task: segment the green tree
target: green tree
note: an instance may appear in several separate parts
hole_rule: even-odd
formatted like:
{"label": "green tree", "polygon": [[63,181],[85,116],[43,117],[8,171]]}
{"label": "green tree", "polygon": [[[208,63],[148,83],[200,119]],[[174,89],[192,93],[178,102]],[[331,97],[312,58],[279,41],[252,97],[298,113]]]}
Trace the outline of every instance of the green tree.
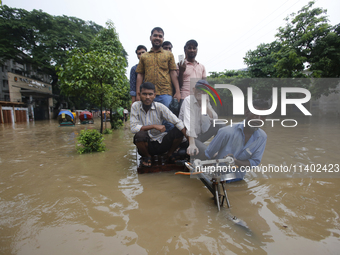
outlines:
{"label": "green tree", "polygon": [[277,77],[277,70],[274,65],[278,62],[277,58],[277,54],[280,50],[282,46],[279,42],[275,41],[268,44],[260,44],[255,51],[248,50],[244,59],[245,64],[247,64],[248,68],[248,73],[250,77],[262,78],[266,78],[268,77],[272,78]]}
{"label": "green tree", "polygon": [[[23,9],[11,8],[5,5],[0,8],[0,42],[0,62],[3,60],[13,59],[22,64],[31,64],[39,72],[51,75],[52,79],[53,93],[59,95],[58,77],[56,71],[55,66],[62,65],[67,61],[67,53],[73,49],[80,48],[88,50],[92,40],[103,27],[90,21],[88,22],[82,20],[74,17],[62,16],[53,16],[40,10],[34,10],[30,12]],[[25,75],[31,75],[28,71]]]}
{"label": "green tree", "polygon": [[[110,118],[111,126],[114,130],[120,126],[120,120],[118,116],[113,116],[113,114],[118,107],[122,107],[130,105],[129,88],[129,81],[125,75],[122,79],[116,80],[112,83],[112,90],[104,95],[105,99],[105,106],[110,108]],[[123,64],[125,69],[127,66],[127,54],[121,43],[117,32],[112,21],[110,19],[106,24],[106,28],[104,29],[96,36],[91,45],[91,49],[99,51],[106,51],[114,53],[115,55],[123,57]]]}
{"label": "green tree", "polygon": [[315,41],[315,45],[311,53],[310,58],[311,65],[309,70],[312,72],[313,76],[318,78],[323,77],[333,77],[340,78],[340,23],[339,25],[334,26],[331,30],[325,37],[319,38]]}
{"label": "green tree", "polygon": [[[120,56],[115,55],[111,52],[103,51],[100,52],[96,51],[91,51],[87,53],[83,51],[73,51],[70,57],[67,61],[66,64],[58,68],[59,69],[58,74],[62,85],[61,86],[63,92],[67,95],[71,95],[80,97],[84,97],[90,101],[100,106],[101,113],[108,97],[107,95],[111,95],[114,89],[119,91],[119,81],[113,89],[112,85],[117,81],[124,79],[125,71],[124,59]],[[100,131],[102,134],[103,128],[103,119],[101,119],[101,126]]]}
{"label": "green tree", "polygon": [[307,76],[303,72],[306,66],[308,69],[312,60],[311,56],[315,46],[316,41],[327,36],[332,26],[328,24],[328,20],[326,15],[327,11],[321,8],[317,8],[311,9],[314,3],[312,0],[297,13],[298,14],[293,13],[288,17],[286,19],[287,23],[285,27],[280,27],[276,36],[282,45],[282,49],[279,51],[277,64],[275,66],[277,69],[278,77],[303,77]]}
{"label": "green tree", "polygon": [[[69,96],[77,97],[81,96],[93,103],[99,105],[102,113],[103,107],[114,109],[122,105],[124,100],[128,99],[128,92],[127,79],[125,75],[125,69],[127,65],[126,57],[126,53],[119,39],[112,22],[108,21],[107,28],[102,29],[92,42],[89,52],[74,50],[70,55],[65,65],[59,67],[58,75],[62,84],[63,93]],[[103,126],[103,119],[101,119],[101,127],[100,131],[102,134]]]}
{"label": "green tree", "polygon": [[[260,44],[255,51],[248,51],[244,60],[248,66],[250,77],[267,77],[290,78],[295,78],[314,77],[318,78],[329,77],[339,77],[340,73],[339,61],[340,53],[339,25],[332,27],[329,23],[326,15],[327,11],[321,8],[312,8],[314,2],[310,2],[297,13],[292,13],[286,20],[286,26],[278,28],[279,32],[276,34],[277,40],[269,44]],[[315,82],[311,85],[303,84],[311,91],[314,98],[319,98],[322,94],[327,95],[332,92],[336,86],[336,82],[323,83]],[[262,89],[266,89],[264,83]]]}

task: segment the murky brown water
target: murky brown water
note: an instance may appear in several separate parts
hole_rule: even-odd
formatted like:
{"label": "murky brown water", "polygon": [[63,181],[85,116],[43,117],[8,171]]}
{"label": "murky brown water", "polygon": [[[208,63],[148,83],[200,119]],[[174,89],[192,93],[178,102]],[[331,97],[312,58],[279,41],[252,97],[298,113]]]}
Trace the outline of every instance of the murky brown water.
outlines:
{"label": "murky brown water", "polygon": [[[209,192],[200,181],[171,173],[137,175],[136,170],[136,156],[129,129],[121,129],[106,137],[107,152],[79,156],[75,151],[75,138],[79,131],[90,126],[61,127],[54,121],[43,121],[34,123],[0,126],[0,254],[192,254],[340,254],[340,191],[340,178],[288,178],[257,178],[250,174],[245,181],[228,185],[228,193],[231,205],[230,209],[225,208],[218,213]],[[339,157],[340,119],[322,119],[314,122],[305,121],[293,129],[264,127],[268,135],[268,142],[262,163],[279,165],[320,163],[321,164],[340,163]],[[246,222],[250,231],[235,224],[226,217],[232,214]]]}

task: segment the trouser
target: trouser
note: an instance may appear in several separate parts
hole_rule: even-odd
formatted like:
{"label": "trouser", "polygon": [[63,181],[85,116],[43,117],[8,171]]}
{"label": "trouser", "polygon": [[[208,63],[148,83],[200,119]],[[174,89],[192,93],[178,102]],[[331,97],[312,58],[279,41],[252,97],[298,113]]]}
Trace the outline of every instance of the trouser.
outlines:
{"label": "trouser", "polygon": [[[171,104],[172,96],[170,95],[164,94],[162,95],[157,95],[155,99],[154,98],[154,102],[158,102],[163,104],[164,105],[169,108],[170,102]],[[173,124],[166,121],[162,121],[164,122],[162,123],[165,127],[166,128],[166,132],[169,132],[172,128],[173,130],[174,126]]]}
{"label": "trouser", "polygon": [[150,155],[161,155],[167,152],[171,147],[172,146],[175,139],[179,139],[183,137],[183,133],[176,128],[173,128],[171,131],[164,136],[161,143],[157,141],[152,141],[149,136],[148,131],[142,131],[142,130],[136,133],[134,137],[133,142],[135,144],[138,142],[147,142],[148,144],[148,151]]}

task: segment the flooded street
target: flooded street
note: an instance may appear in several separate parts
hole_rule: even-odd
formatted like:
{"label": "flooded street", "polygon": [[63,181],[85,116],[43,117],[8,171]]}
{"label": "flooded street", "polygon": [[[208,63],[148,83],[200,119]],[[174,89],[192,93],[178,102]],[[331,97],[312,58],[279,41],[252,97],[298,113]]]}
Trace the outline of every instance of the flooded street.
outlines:
{"label": "flooded street", "polygon": [[[97,119],[95,125],[77,125],[73,127],[59,127],[57,121],[38,121],[34,123],[10,125],[0,125],[0,254],[36,255],[69,254],[238,254],[340,254],[340,178],[328,178],[322,173],[315,178],[282,176],[278,178],[268,175],[247,174],[247,180],[226,185],[231,205],[230,209],[224,208],[218,213],[211,194],[199,180],[172,172],[137,175],[135,146],[131,143],[133,136],[127,127],[105,136],[106,152],[80,155],[75,151],[76,137],[83,128],[99,128],[100,123]],[[340,118],[316,118],[302,120],[296,128],[271,127],[267,125],[263,128],[268,136],[267,146],[261,163],[281,165],[339,164]],[[248,229],[236,225],[230,219],[231,214],[247,223]],[[340,172],[334,173],[332,177],[340,177]]]}

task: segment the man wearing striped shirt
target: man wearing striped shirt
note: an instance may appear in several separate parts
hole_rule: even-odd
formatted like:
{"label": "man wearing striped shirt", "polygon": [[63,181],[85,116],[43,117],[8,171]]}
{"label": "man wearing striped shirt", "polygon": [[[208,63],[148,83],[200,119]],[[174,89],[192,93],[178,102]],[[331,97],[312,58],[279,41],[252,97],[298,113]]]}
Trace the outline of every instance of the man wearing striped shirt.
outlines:
{"label": "man wearing striped shirt", "polygon": [[[140,97],[141,101],[134,102],[131,108],[131,114],[130,118],[131,132],[135,134],[133,142],[137,146],[138,152],[142,157],[142,166],[147,167],[151,167],[151,155],[161,155],[165,153],[171,161],[172,154],[182,142],[182,138],[186,135],[186,130],[182,121],[177,118],[165,105],[154,101],[155,97],[155,85],[149,82],[145,82],[140,87]],[[171,129],[168,133],[164,131],[166,126],[162,125],[163,119],[175,125],[176,128]]]}

